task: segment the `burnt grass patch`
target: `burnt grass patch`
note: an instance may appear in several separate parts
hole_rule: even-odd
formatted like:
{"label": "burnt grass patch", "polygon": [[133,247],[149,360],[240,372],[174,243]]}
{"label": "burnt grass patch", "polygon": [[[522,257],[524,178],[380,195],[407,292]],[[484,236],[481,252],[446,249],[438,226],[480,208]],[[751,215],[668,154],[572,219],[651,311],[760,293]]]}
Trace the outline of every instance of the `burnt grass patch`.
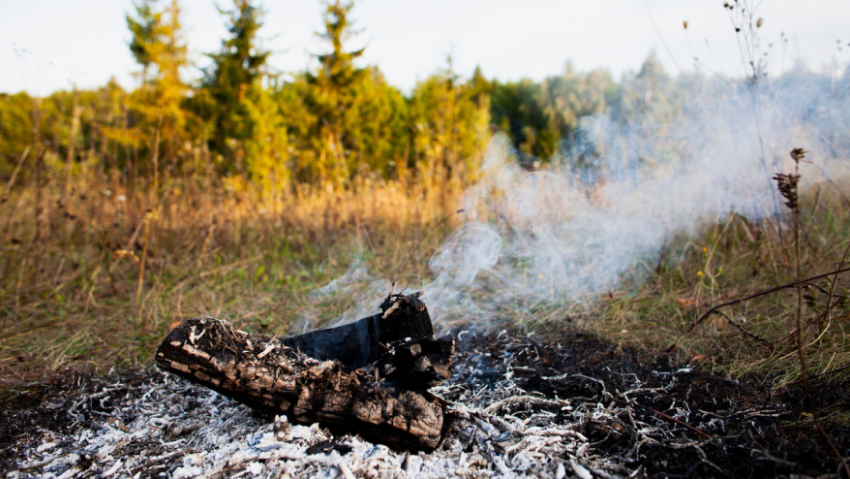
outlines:
{"label": "burnt grass patch", "polygon": [[[575,332],[554,339],[508,332],[472,333],[456,331],[457,352],[453,375],[439,394],[461,404],[496,404],[489,412],[540,423],[541,412],[552,425],[569,424],[588,441],[584,457],[602,458],[610,464],[609,477],[838,477],[839,463],[825,439],[815,429],[801,386],[794,384],[777,390],[769,377],[725,378],[688,364],[675,364],[666,356],[650,353],[638,348],[618,347]],[[79,450],[73,466],[80,470],[78,477],[95,477],[104,471],[92,465],[95,454],[67,442],[85,429],[96,430],[106,427],[122,429],[133,420],[133,411],[126,406],[144,394],[148,385],[162,383],[164,374],[151,370],[100,378],[71,371],[16,392],[7,391],[0,403],[0,469],[2,477],[36,477],[49,471],[39,468],[33,452],[55,441],[57,449]],[[850,456],[850,430],[845,419],[850,416],[850,382],[816,381],[809,386],[825,427],[840,451]],[[188,448],[181,453],[168,453],[169,463],[140,466],[143,477],[173,473],[181,457],[196,451]],[[484,458],[506,453],[496,438],[470,442],[468,449],[481,451]],[[173,398],[184,413],[202,407],[197,400],[186,396]],[[190,435],[191,424],[170,424],[165,438]],[[152,443],[142,448],[146,457],[167,452]],[[604,477],[602,469],[591,469],[595,476]],[[121,454],[134,454],[129,444]]]}
{"label": "burnt grass patch", "polygon": [[[574,332],[555,340],[504,333],[460,334],[457,349],[460,356],[454,380],[474,388],[488,388],[496,378],[509,374],[519,388],[547,399],[567,400],[576,404],[602,404],[614,414],[604,418],[585,417],[579,430],[589,439],[596,454],[622,458],[627,468],[641,471],[644,477],[742,477],[838,476],[840,463],[827,442],[814,426],[802,387],[799,383],[777,389],[772,387],[771,377],[726,378],[688,364],[674,364],[668,356],[650,353],[634,347],[620,347]],[[810,381],[810,391],[828,434],[845,457],[850,456],[850,429],[847,424],[850,413],[850,381]]]}

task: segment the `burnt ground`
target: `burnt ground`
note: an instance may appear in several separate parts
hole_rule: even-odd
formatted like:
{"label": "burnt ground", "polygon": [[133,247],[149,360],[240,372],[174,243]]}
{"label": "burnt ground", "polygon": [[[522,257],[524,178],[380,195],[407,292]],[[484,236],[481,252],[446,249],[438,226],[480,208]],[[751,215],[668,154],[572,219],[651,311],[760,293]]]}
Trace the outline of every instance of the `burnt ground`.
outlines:
{"label": "burnt ground", "polygon": [[[686,364],[671,364],[669,359],[630,348],[622,349],[575,333],[550,342],[504,332],[457,335],[456,365],[452,379],[435,390],[439,395],[476,411],[480,419],[455,428],[441,450],[422,457],[419,468],[411,472],[407,455],[388,451],[383,458],[388,475],[396,468],[402,476],[447,474],[474,477],[522,475],[558,477],[573,474],[578,477],[837,477],[839,461],[812,423],[803,392],[798,385],[775,391],[768,379],[727,379]],[[195,385],[152,370],[97,378],[71,372],[29,387],[26,392],[9,392],[0,403],[0,467],[3,477],[98,477],[102,475],[152,477],[188,477],[203,473],[213,478],[268,469],[270,478],[287,475],[262,453],[263,430],[270,429],[270,419]],[[343,476],[373,458],[377,446],[363,443],[355,436],[334,437],[313,425],[293,436],[285,457],[276,457],[293,471],[328,476],[335,466]],[[817,408],[823,412],[825,426],[839,450],[850,457],[850,429],[842,422],[850,411],[850,381],[810,384]],[[348,442],[343,457],[359,457],[348,465],[309,462],[309,448],[327,440]],[[541,442],[555,436],[566,447],[540,446]],[[475,466],[453,469],[451,464],[468,460],[475,456]],[[255,461],[242,463],[229,458],[238,455]]]}
{"label": "burnt ground", "polygon": [[[622,349],[575,333],[557,342],[525,341],[504,333],[461,337],[458,347],[476,367],[459,373],[458,382],[483,388],[505,372],[504,356],[512,357],[513,380],[524,390],[538,393],[544,397],[603,404],[618,412],[603,420],[587,419],[579,430],[591,440],[594,449],[609,456],[626,458],[626,467],[639,468],[649,477],[764,477],[837,475],[840,464],[829,444],[815,428],[802,386],[798,384],[778,390],[772,389],[769,378],[730,379],[712,374],[688,364],[672,364],[667,356],[652,355],[634,348]],[[813,382],[808,387],[828,434],[845,457],[850,456],[850,429],[843,422],[850,410],[850,382]],[[658,413],[664,414],[707,434],[701,435]],[[647,428],[659,428],[654,434],[645,434]]]}

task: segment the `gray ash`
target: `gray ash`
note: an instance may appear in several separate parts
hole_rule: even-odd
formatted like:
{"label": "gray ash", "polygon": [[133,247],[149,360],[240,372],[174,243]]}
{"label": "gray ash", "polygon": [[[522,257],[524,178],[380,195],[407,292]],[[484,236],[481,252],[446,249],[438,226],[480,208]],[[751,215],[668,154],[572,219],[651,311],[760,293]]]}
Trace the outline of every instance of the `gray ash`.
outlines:
{"label": "gray ash", "polygon": [[[71,376],[0,403],[0,469],[7,478],[48,477],[497,477],[762,477],[835,474],[838,463],[811,426],[797,421],[805,412],[802,396],[795,388],[773,392],[766,382],[731,380],[631,349],[623,350],[576,335],[549,342],[505,332],[498,334],[459,334],[453,378],[431,391],[455,403],[458,418],[441,446],[435,452],[414,454],[367,442],[354,435],[334,435],[322,426],[289,424],[285,417],[270,418],[206,389],[153,370],[105,377]],[[850,408],[847,384],[815,384],[816,397],[832,411],[846,413]],[[842,451],[850,447],[848,428],[833,422],[830,432]]]}

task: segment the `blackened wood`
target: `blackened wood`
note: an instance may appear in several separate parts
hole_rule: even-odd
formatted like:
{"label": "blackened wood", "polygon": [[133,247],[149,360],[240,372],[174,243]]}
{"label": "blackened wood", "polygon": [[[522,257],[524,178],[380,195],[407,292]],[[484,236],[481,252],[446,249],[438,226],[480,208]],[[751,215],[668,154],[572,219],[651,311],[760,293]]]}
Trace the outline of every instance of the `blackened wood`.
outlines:
{"label": "blackened wood", "polygon": [[337,360],[345,366],[352,369],[361,368],[379,360],[387,350],[387,345],[407,339],[416,340],[425,339],[431,341],[434,337],[434,330],[427,309],[422,301],[415,295],[390,295],[381,305],[381,313],[342,326],[314,331],[300,335],[280,338],[282,343],[294,349],[298,349],[306,355],[319,360]]}
{"label": "blackened wood", "polygon": [[417,390],[423,390],[436,385],[450,377],[452,358],[455,351],[454,346],[454,341],[449,339],[418,339],[406,338],[386,345],[386,352],[373,366],[382,378],[389,382],[394,382],[400,387]]}
{"label": "blackened wood", "polygon": [[[156,363],[161,369],[169,371],[235,399],[257,410],[271,414],[285,414],[294,421],[305,423],[319,422],[334,428],[340,428],[392,447],[428,450],[435,448],[448,428],[451,417],[446,402],[429,393],[407,389],[380,382],[375,373],[361,369],[349,370],[336,361],[320,361],[290,347],[278,338],[251,334],[236,330],[228,322],[209,318],[187,320],[171,331],[156,353]],[[423,358],[423,354],[411,354],[410,358]],[[444,344],[436,349],[448,347]]]}

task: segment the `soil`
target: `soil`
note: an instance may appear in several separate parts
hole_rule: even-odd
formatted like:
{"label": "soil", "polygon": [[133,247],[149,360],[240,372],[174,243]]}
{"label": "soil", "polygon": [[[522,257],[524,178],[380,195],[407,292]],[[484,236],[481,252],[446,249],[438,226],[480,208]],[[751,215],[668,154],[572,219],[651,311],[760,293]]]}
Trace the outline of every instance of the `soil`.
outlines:
{"label": "soil", "polygon": [[[610,469],[573,466],[575,476],[688,477],[837,477],[840,464],[829,444],[815,428],[800,385],[773,390],[770,378],[724,378],[687,364],[672,364],[666,356],[653,355],[635,348],[621,348],[575,333],[543,342],[534,335],[456,332],[457,354],[453,377],[435,392],[451,401],[487,409],[490,414],[531,422],[525,426],[569,425],[585,441],[581,454],[563,455],[568,465],[571,458],[604,458]],[[177,382],[156,371],[149,370],[102,378],[69,372],[16,392],[7,392],[0,404],[0,467],[3,477],[95,477],[105,474],[94,451],[75,443],[94,434],[83,431],[127,431],[141,413],[132,408],[152,385]],[[143,477],[178,477],[177,472],[193,471],[187,458],[204,447],[194,446],[191,437],[202,426],[174,413],[172,423],[161,425],[162,439],[139,447],[125,440],[121,455],[166,458],[173,462],[146,460],[133,471]],[[846,424],[850,407],[850,382],[813,382],[809,388],[826,429],[841,454],[850,457],[850,429]],[[482,455],[482,471],[508,475],[509,471],[493,466],[496,455],[510,456],[496,437],[464,436],[457,428],[444,446],[463,448],[463,453]],[[187,383],[172,391],[171,407],[183,415],[240,406],[200,391]],[[350,437],[330,437],[327,433],[304,443],[304,450],[345,455],[360,443]],[[258,429],[273,420],[247,411],[240,412]],[[562,476],[565,470],[560,465],[557,470],[527,469],[524,474]],[[55,458],[47,466],[41,458],[52,450],[65,450],[65,461]],[[189,437],[180,456],[166,446]],[[407,454],[398,453],[399,463],[408,464]],[[315,449],[323,443],[335,446]],[[548,424],[538,424],[543,416]]]}

